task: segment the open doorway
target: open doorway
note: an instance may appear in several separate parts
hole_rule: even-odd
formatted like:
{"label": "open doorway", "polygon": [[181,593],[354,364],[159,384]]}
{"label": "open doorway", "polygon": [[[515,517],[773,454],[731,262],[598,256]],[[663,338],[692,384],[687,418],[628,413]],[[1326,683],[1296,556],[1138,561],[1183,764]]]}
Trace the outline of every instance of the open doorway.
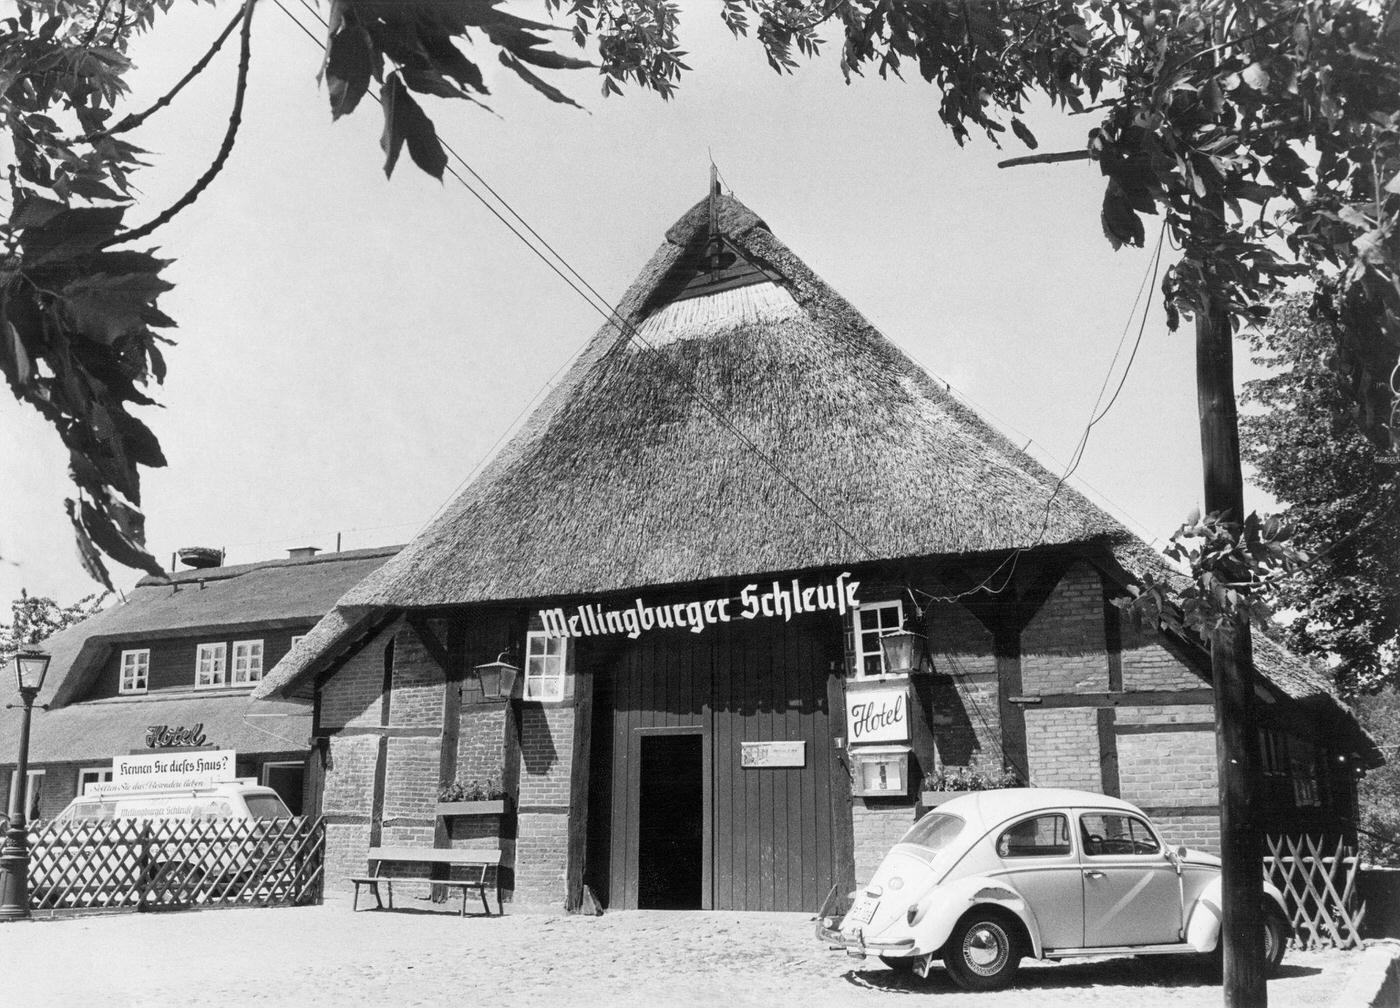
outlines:
{"label": "open doorway", "polygon": [[638,909],[701,909],[704,868],[704,817],[703,738],[700,734],[656,735],[640,737],[640,787],[638,817]]}

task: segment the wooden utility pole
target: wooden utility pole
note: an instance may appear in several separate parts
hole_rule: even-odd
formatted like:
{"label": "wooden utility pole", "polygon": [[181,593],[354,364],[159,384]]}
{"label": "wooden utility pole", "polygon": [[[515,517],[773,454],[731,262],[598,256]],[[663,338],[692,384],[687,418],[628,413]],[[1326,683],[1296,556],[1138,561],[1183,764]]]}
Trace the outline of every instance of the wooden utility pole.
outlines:
{"label": "wooden utility pole", "polygon": [[[1254,680],[1250,629],[1246,613],[1238,612],[1228,628],[1209,644],[1213,676],[1222,871],[1222,919],[1223,991],[1225,1008],[1267,1008],[1267,993],[1264,972],[1262,845],[1252,793],[1259,778],[1257,736],[1253,714]],[[1228,314],[1212,293],[1219,234],[1224,224],[1223,201],[1216,195],[1194,199],[1190,237],[1198,261],[1204,264],[1203,299],[1195,314],[1198,407],[1206,514],[1221,512],[1229,522],[1242,523],[1245,516],[1233,369],[1233,335]],[[1089,159],[1089,151],[1023,156],[998,162],[1003,167]]]}
{"label": "wooden utility pole", "polygon": [[[1257,774],[1257,744],[1252,707],[1254,686],[1250,629],[1246,615],[1238,611],[1230,626],[1211,643],[1223,884],[1222,905],[1223,992],[1225,1008],[1265,1008],[1267,996],[1263,966],[1263,888],[1259,833],[1251,793]],[[1242,522],[1245,514],[1233,372],[1232,331],[1227,313],[1210,295],[1214,238],[1224,219],[1218,197],[1214,201],[1198,200],[1193,213],[1193,231],[1206,266],[1205,303],[1195,314],[1197,384],[1205,512],[1222,512],[1229,522]]]}

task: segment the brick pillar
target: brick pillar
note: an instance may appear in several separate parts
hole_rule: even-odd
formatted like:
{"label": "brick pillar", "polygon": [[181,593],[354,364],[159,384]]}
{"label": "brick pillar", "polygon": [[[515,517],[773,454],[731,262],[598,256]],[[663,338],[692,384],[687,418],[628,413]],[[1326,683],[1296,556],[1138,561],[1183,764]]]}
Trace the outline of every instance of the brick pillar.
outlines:
{"label": "brick pillar", "polygon": [[546,706],[527,703],[520,708],[519,775],[514,900],[519,904],[563,908],[566,892],[570,784],[575,713],[572,706]]}

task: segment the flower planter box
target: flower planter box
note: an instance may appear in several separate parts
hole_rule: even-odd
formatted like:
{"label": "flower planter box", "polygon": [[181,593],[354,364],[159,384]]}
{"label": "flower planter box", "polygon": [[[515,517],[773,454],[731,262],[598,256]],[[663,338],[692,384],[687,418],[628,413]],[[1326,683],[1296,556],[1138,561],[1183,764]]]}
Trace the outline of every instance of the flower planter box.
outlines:
{"label": "flower planter box", "polygon": [[934,808],[954,798],[973,793],[972,791],[925,791],[920,793],[920,804],[927,809]]}
{"label": "flower planter box", "polygon": [[436,807],[436,814],[440,817],[453,816],[500,815],[505,813],[506,802],[503,798],[495,800],[462,801],[454,802],[437,802]]}

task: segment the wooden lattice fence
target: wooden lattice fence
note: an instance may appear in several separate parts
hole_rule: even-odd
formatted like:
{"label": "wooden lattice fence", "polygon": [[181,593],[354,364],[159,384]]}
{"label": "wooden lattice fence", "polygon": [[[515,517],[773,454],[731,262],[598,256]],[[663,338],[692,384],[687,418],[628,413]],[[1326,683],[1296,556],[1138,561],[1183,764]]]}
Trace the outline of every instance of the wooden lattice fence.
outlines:
{"label": "wooden lattice fence", "polygon": [[30,830],[30,902],[34,911],[57,911],[95,908],[145,910],[231,905],[247,906],[302,905],[318,901],[321,895],[325,834],[321,818],[300,817],[274,820],[124,820],[77,823],[50,823]]}
{"label": "wooden lattice fence", "polygon": [[1365,915],[1365,904],[1358,901],[1356,886],[1359,864],[1356,853],[1339,840],[1334,851],[1328,855],[1323,841],[1307,837],[1281,837],[1266,838],[1268,854],[1264,859],[1266,876],[1284,895],[1293,925],[1293,945],[1303,948],[1334,947],[1345,949],[1361,947],[1360,928]]}

